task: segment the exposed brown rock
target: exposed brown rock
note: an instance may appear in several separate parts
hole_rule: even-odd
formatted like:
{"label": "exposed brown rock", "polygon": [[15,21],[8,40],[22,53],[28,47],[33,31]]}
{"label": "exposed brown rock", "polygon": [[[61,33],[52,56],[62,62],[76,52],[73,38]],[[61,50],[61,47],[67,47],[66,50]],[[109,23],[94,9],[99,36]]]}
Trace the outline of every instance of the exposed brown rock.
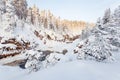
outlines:
{"label": "exposed brown rock", "polygon": [[6,54],[2,54],[0,55],[0,59],[8,58],[9,57],[13,57],[19,54],[20,54],[20,52],[16,52],[14,53]]}

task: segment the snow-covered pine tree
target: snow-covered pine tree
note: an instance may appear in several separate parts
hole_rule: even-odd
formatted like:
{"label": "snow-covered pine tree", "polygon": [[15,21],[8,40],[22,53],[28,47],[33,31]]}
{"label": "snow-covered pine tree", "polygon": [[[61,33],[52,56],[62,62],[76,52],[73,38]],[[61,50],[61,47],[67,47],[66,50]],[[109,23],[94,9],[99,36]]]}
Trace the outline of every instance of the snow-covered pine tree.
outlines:
{"label": "snow-covered pine tree", "polygon": [[5,0],[6,9],[5,7],[6,11],[3,15],[3,22],[4,20],[3,24],[4,28],[5,31],[10,33],[11,34],[12,34],[16,25],[16,21],[15,23],[16,17],[16,11],[14,6],[13,5],[13,1],[11,0],[7,0],[6,2]]}
{"label": "snow-covered pine tree", "polygon": [[83,44],[82,48],[79,49],[78,53],[78,57],[76,58],[81,59],[94,59],[98,61],[102,61],[111,57],[112,56],[110,46],[109,45],[105,40],[100,33],[96,33],[94,36],[93,34],[91,38],[90,36],[89,38],[85,40],[85,44]]}
{"label": "snow-covered pine tree", "polygon": [[96,26],[99,28],[97,29],[103,30],[104,28],[103,24],[103,20],[101,20],[100,16],[97,21]]}
{"label": "snow-covered pine tree", "polygon": [[[26,54],[28,55],[27,63],[26,61],[25,67],[30,70],[28,71],[30,72],[35,72],[42,68],[43,65],[42,64],[43,58],[42,53],[38,53],[38,52],[32,51],[32,53],[34,52],[34,54]],[[30,52],[29,51],[29,53],[30,53]]]}
{"label": "snow-covered pine tree", "polygon": [[[89,58],[89,57],[93,58],[98,61],[102,61],[106,59],[109,59],[110,57],[110,60],[113,53],[111,52],[114,50],[116,50],[120,48],[120,26],[119,28],[120,24],[119,22],[120,20],[120,6],[115,10],[113,15],[110,14],[110,10],[107,10],[105,13],[105,17],[104,15],[103,20],[98,19],[100,20],[97,23],[96,27],[91,30],[91,35],[87,38],[86,39],[81,41],[78,47],[76,52],[78,53],[78,58]],[[115,20],[112,20],[113,19]]]}
{"label": "snow-covered pine tree", "polygon": [[29,7],[27,13],[26,21],[27,23],[32,24],[32,15],[33,17],[32,13],[32,9],[33,8]]}
{"label": "snow-covered pine tree", "polygon": [[5,12],[6,11],[5,8],[5,1],[4,0],[0,0],[0,23],[2,20],[2,16]]}
{"label": "snow-covered pine tree", "polygon": [[83,31],[82,29],[81,38],[83,40],[89,37],[90,35],[90,30],[89,25],[86,25],[86,27]]}
{"label": "snow-covered pine tree", "polygon": [[34,25],[38,27],[39,25],[40,27],[40,17],[39,10],[36,6],[34,13],[34,16],[35,20],[34,21]]}
{"label": "snow-covered pine tree", "polygon": [[111,12],[110,8],[108,9],[106,9],[103,19],[103,24],[104,24],[108,23],[111,19]]}
{"label": "snow-covered pine tree", "polygon": [[17,15],[19,19],[26,19],[27,15],[27,4],[26,0],[13,0],[13,6],[14,6],[16,11],[16,15]]}
{"label": "snow-covered pine tree", "polygon": [[118,22],[116,23],[120,24],[120,6],[117,6],[119,7],[115,9],[113,16],[114,22]]}

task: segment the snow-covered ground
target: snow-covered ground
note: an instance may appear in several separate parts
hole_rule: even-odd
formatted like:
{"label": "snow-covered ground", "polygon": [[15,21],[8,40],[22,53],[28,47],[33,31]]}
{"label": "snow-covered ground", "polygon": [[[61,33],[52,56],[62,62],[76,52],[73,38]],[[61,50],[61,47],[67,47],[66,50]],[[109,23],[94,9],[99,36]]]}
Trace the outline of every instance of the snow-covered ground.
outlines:
{"label": "snow-covered ground", "polygon": [[103,62],[88,61],[80,60],[82,61],[74,61],[66,63],[60,63],[53,67],[48,67],[50,68],[43,69],[37,72],[32,72],[34,73],[29,74],[27,70],[23,70],[17,67],[10,67],[0,66],[0,79],[3,80],[119,80],[120,78],[120,73],[119,66],[120,68],[120,64],[119,60],[118,62],[114,61],[116,62],[111,62],[107,63]]}
{"label": "snow-covered ground", "polygon": [[3,80],[119,80],[120,78],[120,69],[119,71],[120,63],[120,53],[116,52],[115,51],[113,57],[115,58],[114,61],[109,61],[99,62],[92,60],[77,60],[66,62],[61,62],[57,64],[54,66],[42,69],[37,72],[35,72],[29,73],[29,70],[27,69],[21,69],[17,67],[0,66],[0,79]]}

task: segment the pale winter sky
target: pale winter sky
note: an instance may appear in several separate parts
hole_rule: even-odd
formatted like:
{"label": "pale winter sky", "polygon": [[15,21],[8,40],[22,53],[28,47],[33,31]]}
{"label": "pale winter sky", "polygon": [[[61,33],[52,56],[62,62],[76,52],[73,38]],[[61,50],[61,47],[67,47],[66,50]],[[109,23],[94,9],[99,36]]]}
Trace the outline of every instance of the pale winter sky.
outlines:
{"label": "pale winter sky", "polygon": [[44,9],[48,10],[52,10],[51,11],[55,16],[59,16],[63,19],[76,20],[82,20],[90,22],[96,22],[96,19],[101,16],[102,16],[106,8],[113,8],[120,4],[120,0],[26,0],[28,1],[28,5],[31,6],[35,4],[37,5],[35,6],[38,6],[40,10],[44,10]]}

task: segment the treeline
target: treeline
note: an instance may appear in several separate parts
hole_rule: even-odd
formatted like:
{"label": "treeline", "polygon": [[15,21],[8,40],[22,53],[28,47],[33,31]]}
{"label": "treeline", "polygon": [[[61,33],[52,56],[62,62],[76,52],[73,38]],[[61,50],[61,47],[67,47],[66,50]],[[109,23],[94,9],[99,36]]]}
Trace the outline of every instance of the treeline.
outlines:
{"label": "treeline", "polygon": [[[23,20],[28,23],[41,28],[50,29],[54,31],[58,31],[58,30],[63,32],[72,31],[78,30],[80,31],[86,27],[87,26],[92,27],[95,25],[92,23],[88,23],[84,21],[73,21],[64,19],[64,20],[59,17],[54,16],[51,12],[50,10],[39,10],[39,8],[34,5],[33,7],[28,7],[27,1],[25,0],[1,0],[0,3],[1,7],[0,5],[0,16],[4,14],[3,18],[1,18],[1,21],[7,21],[5,20],[9,21],[12,17],[12,22],[9,23],[11,23],[10,26],[13,25],[11,26],[15,26],[15,23],[17,19],[16,20],[16,15],[18,19]],[[6,18],[7,17],[9,18]]]}

